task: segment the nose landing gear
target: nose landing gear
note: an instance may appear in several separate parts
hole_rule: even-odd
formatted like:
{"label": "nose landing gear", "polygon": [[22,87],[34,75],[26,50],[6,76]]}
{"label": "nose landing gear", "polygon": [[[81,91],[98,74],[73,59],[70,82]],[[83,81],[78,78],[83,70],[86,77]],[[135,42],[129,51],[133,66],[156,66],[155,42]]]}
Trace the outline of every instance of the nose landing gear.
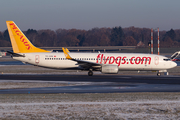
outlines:
{"label": "nose landing gear", "polygon": [[158,71],[157,76],[161,76],[161,73],[159,72]]}
{"label": "nose landing gear", "polygon": [[168,77],[169,73],[169,72],[166,71],[168,70],[160,70],[159,72],[158,70],[157,76],[161,76],[161,74],[163,71],[165,76],[166,74]]}

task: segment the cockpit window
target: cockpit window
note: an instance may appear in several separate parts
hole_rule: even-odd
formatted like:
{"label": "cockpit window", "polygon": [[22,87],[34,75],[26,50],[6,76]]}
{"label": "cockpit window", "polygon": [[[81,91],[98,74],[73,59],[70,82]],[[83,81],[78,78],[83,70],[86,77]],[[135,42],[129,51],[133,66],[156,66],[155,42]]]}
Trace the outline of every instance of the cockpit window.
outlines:
{"label": "cockpit window", "polygon": [[166,59],[162,59],[165,61],[170,61],[170,59],[168,58]]}

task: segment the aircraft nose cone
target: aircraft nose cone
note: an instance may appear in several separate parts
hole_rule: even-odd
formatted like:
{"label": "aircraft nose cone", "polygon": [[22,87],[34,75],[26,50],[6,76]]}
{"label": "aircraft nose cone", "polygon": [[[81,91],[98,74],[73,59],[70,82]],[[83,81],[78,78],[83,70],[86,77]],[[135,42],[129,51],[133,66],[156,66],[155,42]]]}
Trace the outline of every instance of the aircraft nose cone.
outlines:
{"label": "aircraft nose cone", "polygon": [[172,68],[177,66],[177,63],[172,61],[171,64]]}

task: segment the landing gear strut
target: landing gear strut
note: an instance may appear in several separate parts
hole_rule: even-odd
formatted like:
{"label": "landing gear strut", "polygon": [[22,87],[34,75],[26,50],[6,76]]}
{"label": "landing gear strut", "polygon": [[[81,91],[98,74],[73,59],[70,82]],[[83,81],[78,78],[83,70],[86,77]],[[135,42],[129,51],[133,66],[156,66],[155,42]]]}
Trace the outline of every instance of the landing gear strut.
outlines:
{"label": "landing gear strut", "polygon": [[91,70],[89,70],[88,75],[91,76],[93,75],[93,71]]}

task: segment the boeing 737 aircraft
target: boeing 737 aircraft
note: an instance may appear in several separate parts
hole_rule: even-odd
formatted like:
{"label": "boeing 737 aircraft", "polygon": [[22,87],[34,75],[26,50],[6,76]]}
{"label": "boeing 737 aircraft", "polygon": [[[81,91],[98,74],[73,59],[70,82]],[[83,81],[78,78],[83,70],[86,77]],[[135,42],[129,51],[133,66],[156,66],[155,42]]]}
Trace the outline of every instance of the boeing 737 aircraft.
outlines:
{"label": "boeing 737 aircraft", "polygon": [[[74,53],[70,52],[66,48],[62,48],[64,52],[53,52],[41,49],[34,46],[33,45],[13,21],[6,21],[7,26],[13,50],[13,52],[9,51],[8,51],[12,56],[12,58],[23,62],[23,63],[27,63],[38,66],[43,67],[57,69],[66,70],[64,69],[84,70],[89,71],[88,73],[89,77],[93,75],[93,71],[99,71],[106,74],[117,73],[120,71],[157,71],[157,75],[160,75],[161,72],[167,72],[167,69],[169,69],[177,66],[177,64],[170,59],[164,56],[153,54],[130,53],[82,53],[78,52]],[[173,56],[173,60],[177,55],[177,54]]]}

